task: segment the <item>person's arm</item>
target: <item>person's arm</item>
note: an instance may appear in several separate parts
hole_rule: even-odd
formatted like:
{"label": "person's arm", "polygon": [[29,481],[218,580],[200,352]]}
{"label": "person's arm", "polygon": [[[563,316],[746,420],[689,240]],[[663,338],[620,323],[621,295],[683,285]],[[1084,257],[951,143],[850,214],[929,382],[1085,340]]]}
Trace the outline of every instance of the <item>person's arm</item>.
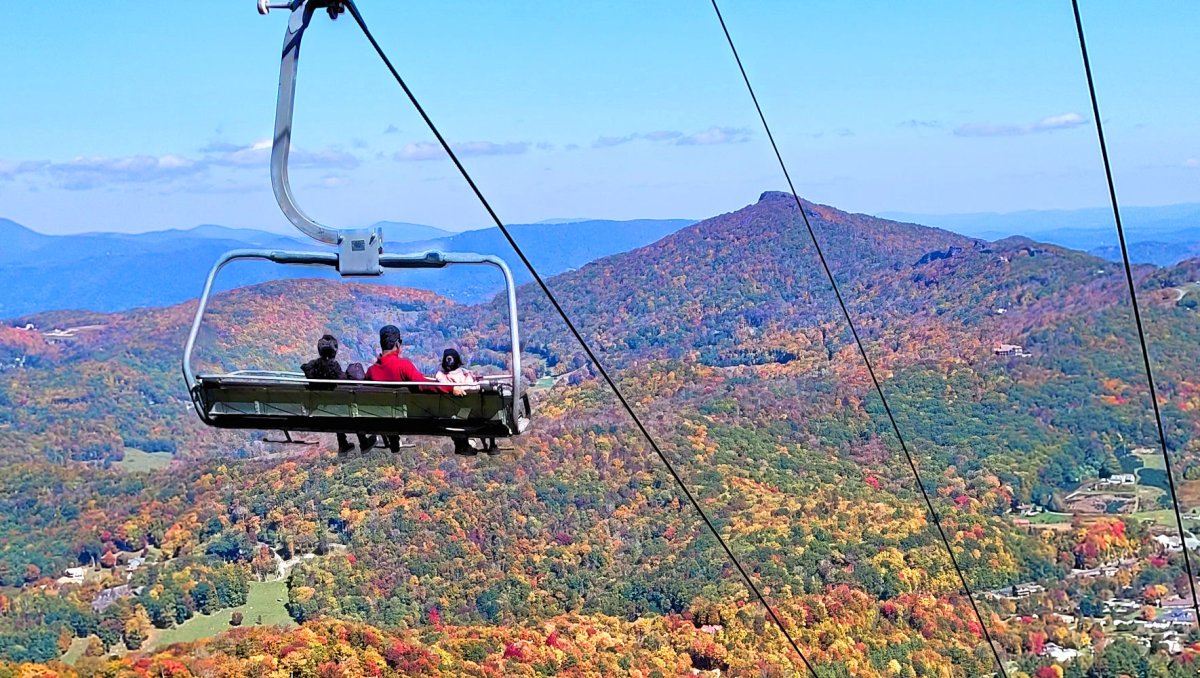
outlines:
{"label": "person's arm", "polygon": [[[438,380],[431,379],[420,372],[411,361],[403,359],[399,361],[401,376],[400,381],[409,382],[418,382],[439,383]],[[419,390],[447,393],[454,392],[451,387],[440,386],[438,387],[418,387]]]}

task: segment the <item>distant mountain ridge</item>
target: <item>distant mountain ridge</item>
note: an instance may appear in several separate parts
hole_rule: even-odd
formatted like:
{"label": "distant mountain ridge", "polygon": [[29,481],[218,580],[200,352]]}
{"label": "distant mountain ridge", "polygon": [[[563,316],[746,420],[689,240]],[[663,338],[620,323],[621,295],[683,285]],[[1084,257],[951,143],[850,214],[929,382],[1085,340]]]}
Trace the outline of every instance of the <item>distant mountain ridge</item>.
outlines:
{"label": "distant mountain ridge", "polygon": [[454,232],[432,226],[407,222],[379,221],[370,227],[383,229],[385,246],[392,242],[406,242],[451,237],[456,233]]}
{"label": "distant mountain ridge", "polygon": [[[625,221],[594,220],[560,223],[518,224],[508,225],[509,231],[541,275],[547,277],[575,269],[602,257],[618,254],[651,244],[693,223],[689,220],[656,220],[644,219]],[[460,303],[476,303],[487,299],[502,288],[503,284],[495,271],[465,267],[454,272],[453,286],[447,287],[444,283],[446,276],[436,272],[421,271],[407,272],[396,277],[400,284],[434,290]],[[530,282],[532,277],[512,251],[511,247],[499,230],[494,228],[463,232],[447,238],[404,243],[403,248],[407,251],[417,252],[429,250],[468,252],[497,255],[507,261],[518,285]]]}
{"label": "distant mountain ridge", "polygon": [[[1031,210],[1008,213],[928,214],[904,213],[882,213],[880,217],[936,226],[975,237],[996,240],[1012,235],[1023,235],[1035,240],[1088,252],[1111,261],[1121,261],[1117,234],[1111,207],[1070,210]],[[1200,202],[1174,205],[1146,207],[1138,206],[1121,207],[1121,213],[1132,262],[1170,266],[1200,253]]]}
{"label": "distant mountain ridge", "polygon": [[[41,234],[10,220],[0,220],[0,236],[7,245],[0,249],[0,272],[7,284],[0,288],[0,319],[60,308],[109,312],[141,307],[162,307],[196,297],[213,262],[226,251],[239,248],[309,250],[325,248],[300,236],[287,236],[254,229],[237,229],[214,225],[133,234],[113,233],[86,233],[62,236]],[[553,275],[601,257],[645,245],[692,222],[684,220],[640,220],[623,222],[591,221],[566,224],[532,224],[511,226],[528,255],[545,275]],[[379,222],[387,252],[404,252],[434,249],[495,254],[510,261],[519,282],[529,281],[528,273],[519,267],[507,243],[495,229],[455,233],[430,226],[400,222]],[[478,302],[503,289],[503,280],[493,272],[466,269],[450,275],[440,271],[418,271],[387,275],[380,283],[434,290],[458,302]],[[221,273],[218,291],[277,278],[334,277],[335,273],[309,268],[284,268],[267,263],[238,262]]]}

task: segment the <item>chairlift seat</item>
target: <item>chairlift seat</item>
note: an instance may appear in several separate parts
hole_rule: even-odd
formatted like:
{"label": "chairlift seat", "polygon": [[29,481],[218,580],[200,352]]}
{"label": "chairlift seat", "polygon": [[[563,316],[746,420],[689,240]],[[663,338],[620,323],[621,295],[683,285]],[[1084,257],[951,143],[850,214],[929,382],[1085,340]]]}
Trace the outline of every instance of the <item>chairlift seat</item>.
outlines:
{"label": "chairlift seat", "polygon": [[414,385],[388,385],[380,383],[309,380],[283,372],[199,374],[192,396],[206,423],[214,427],[236,429],[274,429],[292,431],[340,433],[364,433],[432,436],[510,437],[524,432],[529,422],[529,409],[527,397],[514,402],[511,384],[500,381],[489,381],[471,387],[465,395],[421,390]]}

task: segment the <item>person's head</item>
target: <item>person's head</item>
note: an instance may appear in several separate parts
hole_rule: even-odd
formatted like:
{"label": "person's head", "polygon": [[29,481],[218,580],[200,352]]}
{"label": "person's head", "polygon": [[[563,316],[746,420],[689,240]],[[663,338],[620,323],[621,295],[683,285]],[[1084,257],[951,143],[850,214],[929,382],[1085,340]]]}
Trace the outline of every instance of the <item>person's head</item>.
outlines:
{"label": "person's head", "polygon": [[328,334],[324,334],[317,343],[317,347],[318,355],[322,358],[331,359],[335,357],[338,351],[338,343],[336,338]]}
{"label": "person's head", "polygon": [[457,369],[462,366],[462,361],[458,351],[452,348],[448,348],[444,350],[441,365],[444,372],[448,373]]}
{"label": "person's head", "polygon": [[395,325],[386,325],[380,329],[380,345],[383,352],[387,352],[398,349],[403,343],[400,331]]}

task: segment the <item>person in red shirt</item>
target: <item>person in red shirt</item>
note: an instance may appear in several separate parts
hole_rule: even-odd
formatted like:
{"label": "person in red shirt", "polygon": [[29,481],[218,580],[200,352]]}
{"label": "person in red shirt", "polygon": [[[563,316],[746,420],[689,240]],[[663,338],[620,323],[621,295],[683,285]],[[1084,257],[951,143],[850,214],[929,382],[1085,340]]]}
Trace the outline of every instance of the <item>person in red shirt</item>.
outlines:
{"label": "person in red shirt", "polygon": [[[419,371],[411,361],[399,355],[403,342],[399,328],[392,325],[387,325],[380,329],[380,344],[382,353],[375,363],[365,372],[368,381],[397,382],[410,382],[440,384],[438,380],[427,377]],[[470,443],[466,437],[453,436],[455,454],[471,456],[477,453]],[[453,393],[453,386],[438,385],[438,386],[416,386],[419,390],[443,393]],[[399,436],[390,435],[385,437],[393,452],[399,451]]]}
{"label": "person in red shirt", "polygon": [[[372,381],[397,382],[424,382],[437,383],[436,380],[427,377],[409,360],[400,356],[400,352],[403,342],[400,331],[395,325],[387,325],[380,329],[380,344],[382,353],[374,364],[369,367],[366,373],[367,380]],[[428,389],[424,387],[417,387],[423,390],[445,391],[445,388]]]}
{"label": "person in red shirt", "polygon": [[[366,376],[367,381],[390,382],[413,382],[438,384],[437,380],[427,377],[409,360],[400,356],[400,352],[403,342],[400,330],[395,325],[386,325],[380,329],[380,345],[382,352],[376,362],[367,369]],[[384,435],[386,442],[393,453],[398,452],[400,445],[400,438],[396,435]],[[428,387],[415,386],[418,390],[451,393],[451,387],[439,386]]]}

